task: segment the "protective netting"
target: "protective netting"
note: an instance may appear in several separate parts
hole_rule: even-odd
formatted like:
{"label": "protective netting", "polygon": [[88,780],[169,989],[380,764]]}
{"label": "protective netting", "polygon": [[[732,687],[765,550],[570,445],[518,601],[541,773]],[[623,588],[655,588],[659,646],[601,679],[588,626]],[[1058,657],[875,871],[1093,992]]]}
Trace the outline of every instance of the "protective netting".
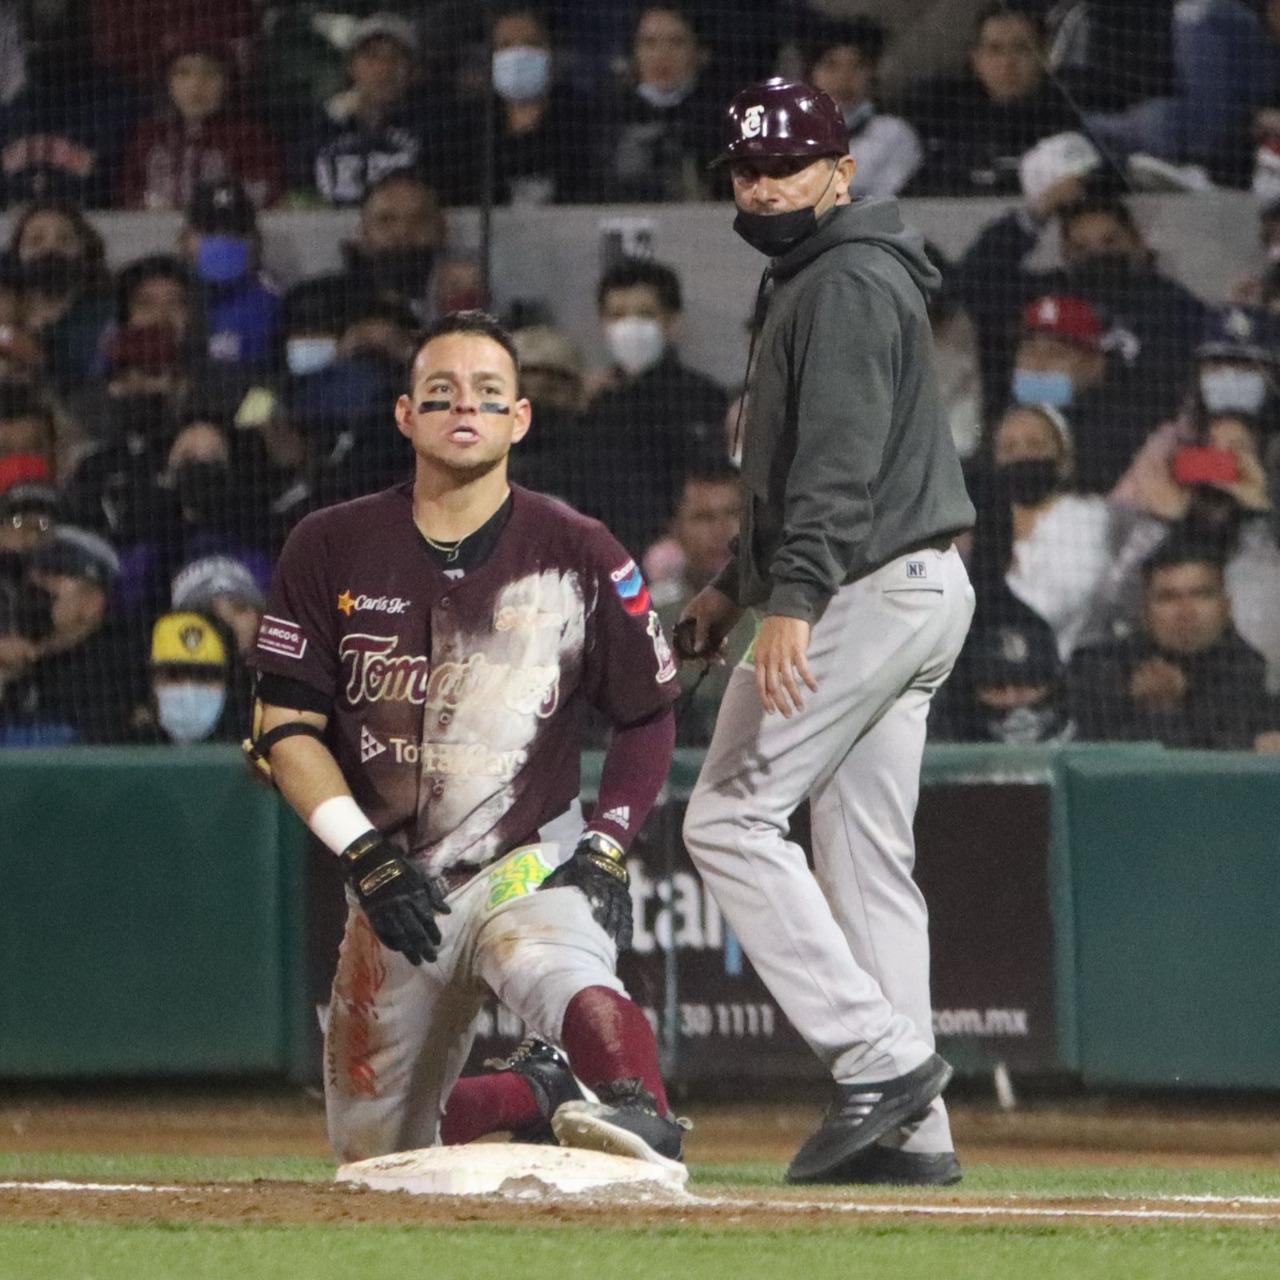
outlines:
{"label": "protective netting", "polygon": [[[1280,3],[1239,0],[978,4],[965,0],[709,0],[696,4],[200,0],[31,0],[0,4],[0,167],[7,248],[0,260],[0,745],[239,739],[248,707],[246,666],[274,556],[305,512],[408,477],[413,461],[390,416],[416,329],[451,309],[487,306],[516,331],[536,427],[513,455],[512,476],[602,518],[643,563],[666,625],[723,560],[740,511],[732,443],[761,259],[733,236],[730,175],[713,169],[725,103],[742,84],[774,74],[806,79],[834,97],[848,125],[856,197],[901,196],[905,220],[924,231],[944,282],[931,301],[942,396],[980,515],[965,549],[980,601],[972,639],[931,720],[935,740],[1155,739],[1172,745],[1274,749],[1280,729],[1280,560],[1276,513],[1280,439]],[[706,742],[725,675],[720,668],[703,681],[680,729],[685,743]]]}

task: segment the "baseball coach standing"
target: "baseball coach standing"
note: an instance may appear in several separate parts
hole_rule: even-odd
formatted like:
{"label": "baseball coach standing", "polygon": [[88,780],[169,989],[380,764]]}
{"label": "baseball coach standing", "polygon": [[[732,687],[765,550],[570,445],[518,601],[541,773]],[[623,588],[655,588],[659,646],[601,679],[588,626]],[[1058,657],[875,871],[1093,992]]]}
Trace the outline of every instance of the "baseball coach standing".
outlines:
{"label": "baseball coach standing", "polygon": [[[794,1157],[787,1179],[804,1183],[950,1183],[960,1176],[941,1095],[952,1070],[933,1050],[926,906],[912,878],[914,817],[929,703],[963,645],[975,599],[953,538],[974,520],[935,381],[925,300],[940,280],[892,199],[850,201],[854,167],[841,114],[828,96],[804,84],[773,80],[741,90],[727,109],[725,152],[738,210],[734,231],[770,260],[761,287],[770,290],[765,320],[750,363],[741,470],[748,498],[736,558],[685,610],[678,638],[684,657],[712,655],[745,606],[762,618],[753,648],[732,675],[684,828],[688,850],[763,981],[835,1080],[833,1101],[821,1125]],[[792,813],[807,796],[811,802],[814,871],[788,835]]]}

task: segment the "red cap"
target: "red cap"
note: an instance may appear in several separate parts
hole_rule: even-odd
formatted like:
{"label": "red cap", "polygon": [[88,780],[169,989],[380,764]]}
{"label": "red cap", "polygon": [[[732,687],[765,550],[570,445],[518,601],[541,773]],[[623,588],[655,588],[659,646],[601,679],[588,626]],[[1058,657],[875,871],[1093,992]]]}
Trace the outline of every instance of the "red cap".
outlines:
{"label": "red cap", "polygon": [[1103,331],[1098,313],[1090,303],[1078,297],[1045,295],[1027,304],[1022,313],[1023,332],[1044,334],[1094,350],[1100,350]]}
{"label": "red cap", "polygon": [[727,109],[724,122],[724,149],[712,163],[718,165],[741,159],[794,156],[816,158],[823,156],[845,154],[848,149],[848,130],[838,107],[826,93],[802,82],[792,82],[779,77],[746,87],[735,95]]}
{"label": "red cap", "polygon": [[148,373],[166,373],[176,368],[180,362],[178,343],[172,328],[167,325],[128,325],[118,330],[107,343],[106,356],[110,370],[138,369]]}

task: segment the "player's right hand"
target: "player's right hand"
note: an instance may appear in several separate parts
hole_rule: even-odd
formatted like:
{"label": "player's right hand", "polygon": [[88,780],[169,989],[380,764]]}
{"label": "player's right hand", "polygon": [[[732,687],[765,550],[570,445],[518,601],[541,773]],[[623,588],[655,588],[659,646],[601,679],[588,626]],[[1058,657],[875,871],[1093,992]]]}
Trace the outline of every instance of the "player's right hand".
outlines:
{"label": "player's right hand", "polygon": [[402,954],[413,964],[436,960],[442,937],[435,916],[451,912],[440,886],[416,868],[374,830],[352,842],[339,857],[344,873],[376,935],[385,946]]}
{"label": "player's right hand", "polygon": [[685,607],[673,632],[674,650],[681,660],[694,660],[723,661],[723,651],[726,638],[741,616],[743,610],[728,596],[711,585],[700,590]]}

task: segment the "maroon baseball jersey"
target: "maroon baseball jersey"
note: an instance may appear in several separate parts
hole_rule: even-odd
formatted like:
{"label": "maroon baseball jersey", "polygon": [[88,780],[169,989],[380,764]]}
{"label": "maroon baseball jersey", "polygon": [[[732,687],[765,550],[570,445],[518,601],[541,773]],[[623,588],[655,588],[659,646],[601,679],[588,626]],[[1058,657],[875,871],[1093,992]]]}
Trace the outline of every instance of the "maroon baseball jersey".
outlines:
{"label": "maroon baseball jersey", "polygon": [[308,515],[293,531],[280,557],[255,651],[258,670],[303,681],[332,702],[326,739],[356,800],[377,828],[436,873],[485,866],[566,810],[578,794],[583,716],[589,702],[616,725],[633,723],[665,709],[679,694],[674,663],[638,568],[604,526],[549,498],[512,486],[512,512],[489,557],[459,580],[449,578],[413,521],[411,483]]}

